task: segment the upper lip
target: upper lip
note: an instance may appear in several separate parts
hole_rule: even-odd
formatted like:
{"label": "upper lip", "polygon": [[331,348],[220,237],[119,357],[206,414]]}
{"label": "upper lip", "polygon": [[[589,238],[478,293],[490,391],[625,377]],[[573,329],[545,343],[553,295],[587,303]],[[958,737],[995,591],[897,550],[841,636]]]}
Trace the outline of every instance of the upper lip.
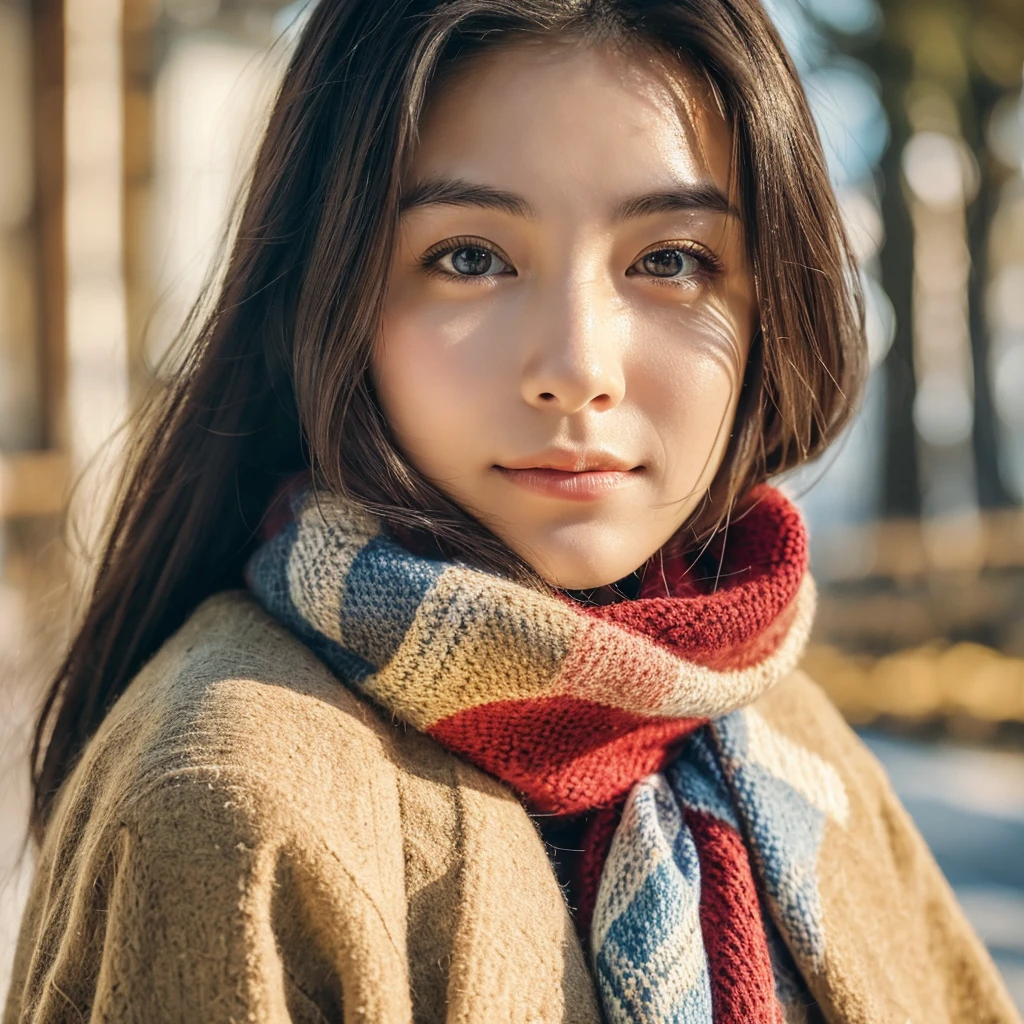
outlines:
{"label": "upper lip", "polygon": [[610,452],[601,450],[589,450],[585,451],[550,448],[539,453],[499,464],[499,468],[508,469],[550,469],[568,472],[609,471],[629,471],[638,467]]}

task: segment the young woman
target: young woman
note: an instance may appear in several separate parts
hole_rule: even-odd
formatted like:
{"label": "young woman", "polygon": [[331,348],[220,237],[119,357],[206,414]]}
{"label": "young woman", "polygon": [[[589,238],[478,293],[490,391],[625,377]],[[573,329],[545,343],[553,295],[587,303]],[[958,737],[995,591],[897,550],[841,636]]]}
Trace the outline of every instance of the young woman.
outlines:
{"label": "young woman", "polygon": [[790,61],[756,0],[319,0],[290,62],[246,196],[218,302],[154,406],[124,483],[91,604],[47,699],[34,750],[35,829],[41,848],[4,1021],[59,1021],[867,1022],[885,1024],[1018,1020],[992,965],[877,765],[798,665],[815,604],[800,517],[765,480],[823,451],[849,417],[864,365],[856,279],[810,116]]}

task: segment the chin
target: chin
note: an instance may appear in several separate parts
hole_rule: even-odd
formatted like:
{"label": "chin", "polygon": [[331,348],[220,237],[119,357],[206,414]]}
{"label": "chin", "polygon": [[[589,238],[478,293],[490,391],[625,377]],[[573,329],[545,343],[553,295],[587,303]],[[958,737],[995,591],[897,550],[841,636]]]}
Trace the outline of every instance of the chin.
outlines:
{"label": "chin", "polygon": [[643,565],[660,545],[656,543],[647,550],[648,545],[638,544],[635,533],[601,530],[593,531],[577,529],[570,531],[560,531],[553,535],[527,538],[504,538],[549,584],[560,589],[571,590],[591,590],[614,583]]}

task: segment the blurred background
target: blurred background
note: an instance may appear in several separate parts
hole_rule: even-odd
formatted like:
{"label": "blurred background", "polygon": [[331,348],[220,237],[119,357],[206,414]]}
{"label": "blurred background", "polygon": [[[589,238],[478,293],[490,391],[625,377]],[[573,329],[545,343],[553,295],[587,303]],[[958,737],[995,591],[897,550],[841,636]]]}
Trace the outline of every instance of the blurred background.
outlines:
{"label": "blurred background", "polygon": [[[784,483],[811,523],[813,566],[822,594],[817,633],[805,666],[827,689],[883,762],[1024,1009],[1024,268],[1024,4],[1019,0],[771,0],[769,6],[799,66],[824,140],[867,290],[872,374],[863,410],[841,444],[823,461]],[[7,987],[11,949],[32,863],[24,848],[28,738],[36,703],[64,642],[119,443],[107,441],[124,423],[205,279],[306,4],[261,0],[0,0],[0,999]],[[64,515],[72,482],[89,465],[88,481],[75,492],[70,523]]]}

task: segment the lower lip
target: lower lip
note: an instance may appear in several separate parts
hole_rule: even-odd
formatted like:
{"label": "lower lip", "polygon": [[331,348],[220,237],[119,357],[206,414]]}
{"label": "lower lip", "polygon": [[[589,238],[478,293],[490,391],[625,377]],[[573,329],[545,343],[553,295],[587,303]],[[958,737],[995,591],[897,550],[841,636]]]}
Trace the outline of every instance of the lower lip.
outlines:
{"label": "lower lip", "polygon": [[541,495],[573,501],[591,501],[596,500],[634,481],[638,476],[639,468],[631,471],[595,471],[575,472],[541,468],[513,469],[497,466],[497,470],[509,481],[525,489]]}

